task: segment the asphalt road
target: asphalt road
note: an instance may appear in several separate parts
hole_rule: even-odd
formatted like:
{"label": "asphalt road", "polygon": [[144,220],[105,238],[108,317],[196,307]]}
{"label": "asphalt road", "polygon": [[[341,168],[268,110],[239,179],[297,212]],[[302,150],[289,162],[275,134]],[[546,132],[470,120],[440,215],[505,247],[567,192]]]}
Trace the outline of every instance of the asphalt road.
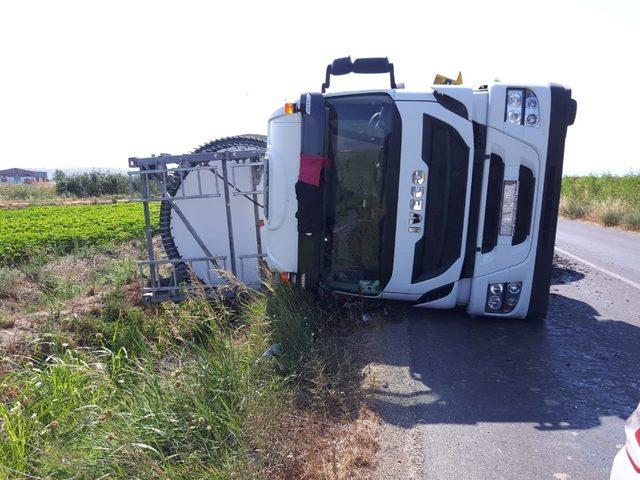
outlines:
{"label": "asphalt road", "polygon": [[582,222],[560,219],[556,240],[556,244],[561,254],[570,258],[599,267],[600,271],[604,270],[623,280],[627,280],[636,285],[640,288],[640,237],[639,233],[621,231],[616,229],[605,228]]}
{"label": "asphalt road", "polygon": [[[544,479],[571,480],[607,479],[613,458],[624,442],[624,421],[640,401],[640,369],[637,352],[640,345],[640,292],[632,283],[640,281],[640,235],[564,220],[559,225],[558,244],[574,258],[556,258],[548,318],[543,322],[473,319],[460,312],[404,310],[406,321],[387,327],[390,346],[402,328],[409,353],[384,355],[382,362],[395,362],[391,384],[384,384],[377,397],[387,435],[398,438],[383,446],[382,463],[392,458],[398,465],[382,468],[384,478],[465,479]],[[617,272],[626,282],[608,275],[605,271]],[[590,265],[578,262],[575,258],[585,259]]]}

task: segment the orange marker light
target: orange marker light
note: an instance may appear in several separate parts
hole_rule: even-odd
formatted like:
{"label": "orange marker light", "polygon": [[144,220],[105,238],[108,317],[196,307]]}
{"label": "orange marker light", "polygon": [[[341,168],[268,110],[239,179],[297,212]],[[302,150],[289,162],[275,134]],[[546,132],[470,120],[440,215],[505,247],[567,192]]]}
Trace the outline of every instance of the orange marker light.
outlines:
{"label": "orange marker light", "polygon": [[294,103],[285,103],[284,110],[286,115],[287,114],[292,114],[296,112],[296,104]]}

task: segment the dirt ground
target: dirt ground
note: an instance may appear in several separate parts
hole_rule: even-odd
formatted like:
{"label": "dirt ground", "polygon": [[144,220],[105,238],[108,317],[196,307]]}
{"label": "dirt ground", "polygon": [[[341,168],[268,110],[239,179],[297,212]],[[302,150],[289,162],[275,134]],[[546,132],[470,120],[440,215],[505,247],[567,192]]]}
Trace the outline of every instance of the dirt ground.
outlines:
{"label": "dirt ground", "polygon": [[[139,254],[139,242],[129,242],[118,247],[117,251],[110,253],[98,250],[77,254],[72,254],[57,258],[45,264],[21,269],[15,268],[10,269],[12,285],[2,288],[0,298],[0,351],[3,357],[28,355],[31,345],[38,335],[51,326],[57,325],[66,317],[79,316],[100,311],[107,288],[98,277],[100,273],[109,274],[110,267],[124,260],[137,261]],[[137,283],[126,290],[133,296],[137,295]]]}

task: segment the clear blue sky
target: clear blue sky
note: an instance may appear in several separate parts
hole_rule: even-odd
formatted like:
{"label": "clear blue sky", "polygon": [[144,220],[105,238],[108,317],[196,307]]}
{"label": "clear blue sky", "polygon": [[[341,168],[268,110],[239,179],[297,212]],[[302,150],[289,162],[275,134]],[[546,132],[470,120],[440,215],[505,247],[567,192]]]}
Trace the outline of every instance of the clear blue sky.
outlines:
{"label": "clear blue sky", "polygon": [[[567,138],[565,173],[610,172],[621,173],[640,168],[640,157],[635,142],[640,135],[637,84],[640,73],[640,0],[604,0],[405,2],[348,1],[296,2],[132,1],[25,1],[0,3],[0,167],[126,167],[127,157],[161,152],[182,153],[211,138],[240,133],[265,133],[267,116],[287,99],[296,99],[301,92],[319,90],[327,62],[338,56],[388,56],[395,63],[398,79],[415,91],[428,87],[436,73],[454,75],[461,69],[466,83],[475,86],[494,79],[549,80],[571,85],[578,103],[578,117]],[[365,87],[378,80],[367,77],[367,81],[342,79],[335,87]]]}

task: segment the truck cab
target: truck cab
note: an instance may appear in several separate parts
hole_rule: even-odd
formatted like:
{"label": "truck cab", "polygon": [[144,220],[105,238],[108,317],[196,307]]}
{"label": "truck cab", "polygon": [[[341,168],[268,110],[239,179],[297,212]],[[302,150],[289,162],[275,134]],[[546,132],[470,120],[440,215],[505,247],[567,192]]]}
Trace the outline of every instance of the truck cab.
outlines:
{"label": "truck cab", "polygon": [[[575,119],[576,105],[569,89],[561,85],[496,82],[476,89],[455,85],[437,85],[420,92],[405,91],[395,84],[393,66],[386,58],[354,60],[343,58],[330,63],[321,93],[303,93],[298,101],[278,110],[269,118],[264,182],[266,226],[262,245],[270,268],[287,273],[308,288],[323,288],[348,295],[408,301],[417,306],[435,308],[465,307],[469,314],[521,318],[541,318],[546,314],[555,236],[566,131]],[[390,73],[390,88],[355,92],[327,93],[331,76],[349,73]]]}

